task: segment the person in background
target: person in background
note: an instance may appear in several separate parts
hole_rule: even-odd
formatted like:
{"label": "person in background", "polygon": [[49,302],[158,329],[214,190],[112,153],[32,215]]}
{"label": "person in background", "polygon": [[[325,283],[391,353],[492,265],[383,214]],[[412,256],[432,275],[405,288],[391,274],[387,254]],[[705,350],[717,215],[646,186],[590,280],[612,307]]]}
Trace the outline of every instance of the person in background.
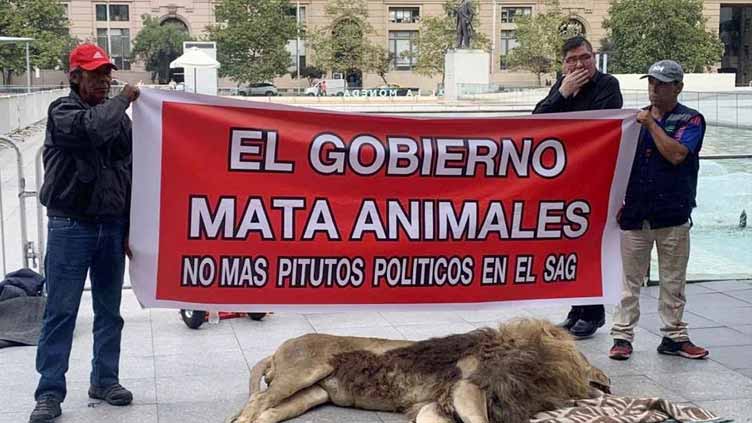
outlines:
{"label": "person in background", "polygon": [[[592,45],[583,36],[575,36],[565,41],[562,49],[563,63],[563,75],[552,86],[548,95],[536,105],[533,114],[567,112],[608,109],[618,109],[622,107],[623,101],[618,81],[615,77],[599,72],[596,68]],[[581,338],[592,336],[598,328],[605,324],[605,309],[603,305],[585,305],[572,307],[566,318],[560,325],[576,337]]]}
{"label": "person in background", "polygon": [[88,396],[115,405],[131,404],[133,394],[119,384],[119,361],[123,320],[120,315],[121,292],[123,283],[130,202],[132,141],[130,120],[125,113],[129,105],[139,97],[139,88],[126,84],[118,96],[108,99],[114,66],[102,48],[89,44],[77,46],[70,54],[69,94],[54,101],[49,107],[43,155],[45,173],[39,199],[47,207],[48,223],[48,240],[45,263],[48,296],[36,359],[36,367],[41,376],[35,394],[36,405],[29,418],[30,423],[51,422],[62,413],[60,405],[67,395],[65,375],[68,369],[74,328],[88,272],[90,276],[93,311],[93,355]]}
{"label": "person in background", "polygon": [[609,352],[610,359],[627,360],[633,352],[634,329],[640,316],[639,294],[643,279],[649,267],[653,245],[657,246],[660,278],[659,313],[664,324],[662,341],[656,350],[660,353],[694,359],[704,358],[709,354],[707,350],[691,343],[683,317],[685,303],[686,273],[690,248],[691,211],[696,205],[696,193],[700,153],[706,127],[703,115],[677,102],[683,87],[683,70],[679,64],[670,60],[662,60],[652,65],[644,78],[648,78],[650,105],[638,113],[637,120],[642,126],[623,206],[618,216],[622,234],[621,249],[624,273],[621,302],[617,305],[611,332],[615,342]]}

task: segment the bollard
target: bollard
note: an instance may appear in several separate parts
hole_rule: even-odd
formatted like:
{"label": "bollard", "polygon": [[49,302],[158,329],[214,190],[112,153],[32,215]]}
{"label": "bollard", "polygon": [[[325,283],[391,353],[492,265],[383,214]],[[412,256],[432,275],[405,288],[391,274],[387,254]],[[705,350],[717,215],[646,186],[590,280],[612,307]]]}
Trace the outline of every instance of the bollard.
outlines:
{"label": "bollard", "polygon": [[746,228],[747,224],[747,217],[746,210],[742,210],[739,220],[739,227],[742,228]]}

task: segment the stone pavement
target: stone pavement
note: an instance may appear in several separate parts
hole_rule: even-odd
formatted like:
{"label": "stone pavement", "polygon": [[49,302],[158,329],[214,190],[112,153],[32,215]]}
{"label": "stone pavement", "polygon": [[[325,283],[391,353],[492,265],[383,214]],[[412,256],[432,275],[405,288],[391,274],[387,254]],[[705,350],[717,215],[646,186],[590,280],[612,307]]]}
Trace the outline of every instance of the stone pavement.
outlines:
{"label": "stone pavement", "polygon": [[[135,392],[132,406],[119,408],[86,398],[90,366],[92,318],[90,294],[85,294],[78,321],[68,376],[68,393],[59,422],[219,423],[239,409],[247,398],[249,368],[288,338],[312,332],[415,340],[468,331],[517,316],[536,316],[557,321],[565,315],[568,307],[508,308],[498,311],[457,312],[378,312],[310,314],[276,313],[259,322],[244,318],[203,325],[199,330],[188,329],[180,319],[177,310],[141,309],[131,290],[125,290],[122,312],[126,322],[122,347],[121,382]],[[634,356],[626,362],[612,361],[605,356],[611,341],[606,329],[610,324],[610,306],[607,325],[592,338],[578,344],[589,359],[610,374],[616,395],[657,396],[684,403],[692,402],[740,422],[752,422],[752,281],[719,281],[688,285],[687,317],[693,342],[710,348],[709,360],[694,360],[658,355],[655,350],[660,341],[659,320],[657,313],[657,287],[644,288],[641,300],[643,313],[637,333]],[[35,347],[0,348],[0,423],[25,423],[34,404],[32,396],[38,377],[34,369]],[[323,406],[292,420],[297,423],[396,423],[405,421],[401,415]]]}

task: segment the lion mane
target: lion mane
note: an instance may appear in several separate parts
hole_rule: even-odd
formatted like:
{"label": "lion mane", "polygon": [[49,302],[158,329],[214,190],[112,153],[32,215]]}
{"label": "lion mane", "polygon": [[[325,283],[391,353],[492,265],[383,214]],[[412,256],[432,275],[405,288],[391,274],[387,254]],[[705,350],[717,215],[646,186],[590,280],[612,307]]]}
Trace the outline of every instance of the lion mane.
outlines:
{"label": "lion mane", "polygon": [[[532,319],[518,319],[501,324],[497,329],[483,328],[467,333],[429,339],[417,342],[314,334],[305,335],[285,342],[271,357],[263,360],[251,372],[251,398],[239,415],[229,420],[239,423],[274,423],[299,415],[315,405],[331,402],[336,405],[406,413],[410,419],[419,422],[474,422],[523,423],[538,412],[560,408],[568,401],[595,395],[593,385],[608,390],[608,379],[602,371],[593,367],[577,349],[569,333],[544,320]],[[263,375],[269,387],[264,392],[258,389]]]}

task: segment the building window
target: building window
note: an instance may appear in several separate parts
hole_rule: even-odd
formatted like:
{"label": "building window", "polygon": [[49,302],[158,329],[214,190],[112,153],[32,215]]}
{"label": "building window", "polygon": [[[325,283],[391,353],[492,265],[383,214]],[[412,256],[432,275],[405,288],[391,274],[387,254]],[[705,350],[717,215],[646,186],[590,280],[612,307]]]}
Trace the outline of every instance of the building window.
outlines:
{"label": "building window", "polygon": [[420,18],[420,9],[416,7],[407,7],[405,8],[389,8],[389,21],[392,23],[412,23],[419,22]]}
{"label": "building window", "polygon": [[522,16],[530,16],[532,13],[532,7],[501,7],[501,23],[513,23],[518,18]]}
{"label": "building window", "polygon": [[189,33],[189,30],[186,24],[181,20],[177,18],[173,17],[169,17],[169,18],[163,20],[160,24],[160,26],[171,26],[176,28],[186,33]]}
{"label": "building window", "polygon": [[[298,39],[292,39],[287,41],[286,49],[290,54],[291,66],[287,69],[294,73],[298,67],[298,62],[300,70],[306,67],[306,58],[305,39],[296,40]],[[297,12],[297,18],[300,24],[304,27],[306,19],[306,9],[303,5],[299,7],[293,6],[288,8],[287,15],[292,19],[296,19],[296,10]],[[296,53],[298,58],[296,62]]]}
{"label": "building window", "polygon": [[293,39],[294,40],[288,40],[286,48],[290,55],[290,59],[291,63],[288,69],[291,73],[292,72],[296,71],[297,67],[296,58],[296,54],[298,54],[298,58],[300,65],[300,69],[303,69],[306,65],[306,44],[305,40],[301,39],[296,47],[297,40]]}
{"label": "building window", "polygon": [[583,23],[577,19],[572,18],[564,22],[560,26],[560,33],[565,39],[578,35],[586,36],[585,27]]}
{"label": "building window", "polygon": [[502,30],[501,33],[499,50],[500,58],[500,69],[503,70],[509,69],[509,54],[518,44],[518,43],[515,37],[515,31],[511,30]]}
{"label": "building window", "polygon": [[300,10],[299,11],[299,20],[301,23],[305,23],[306,17],[306,13],[305,6],[300,6],[299,9],[295,6],[293,6],[288,8],[287,15],[288,16],[294,19],[296,16],[296,9]]}
{"label": "building window", "polygon": [[417,59],[417,39],[418,31],[389,31],[389,52],[392,59],[392,65],[395,70],[409,70],[415,67]]}
{"label": "building window", "polygon": [[[110,21],[115,22],[125,22],[129,21],[129,5],[121,5],[111,4],[109,7],[109,15]],[[97,21],[107,21],[107,5],[103,4],[97,4],[95,7]]]}
{"label": "building window", "polygon": [[69,19],[70,15],[69,14],[69,4],[67,3],[62,3],[62,5],[64,9],[64,16],[67,18],[65,19]]}
{"label": "building window", "polygon": [[130,70],[130,63],[129,59],[130,53],[130,33],[129,29],[119,28],[114,28],[110,29],[110,37],[111,51],[108,50],[107,33],[107,28],[97,28],[97,44],[105,50],[119,70]]}

